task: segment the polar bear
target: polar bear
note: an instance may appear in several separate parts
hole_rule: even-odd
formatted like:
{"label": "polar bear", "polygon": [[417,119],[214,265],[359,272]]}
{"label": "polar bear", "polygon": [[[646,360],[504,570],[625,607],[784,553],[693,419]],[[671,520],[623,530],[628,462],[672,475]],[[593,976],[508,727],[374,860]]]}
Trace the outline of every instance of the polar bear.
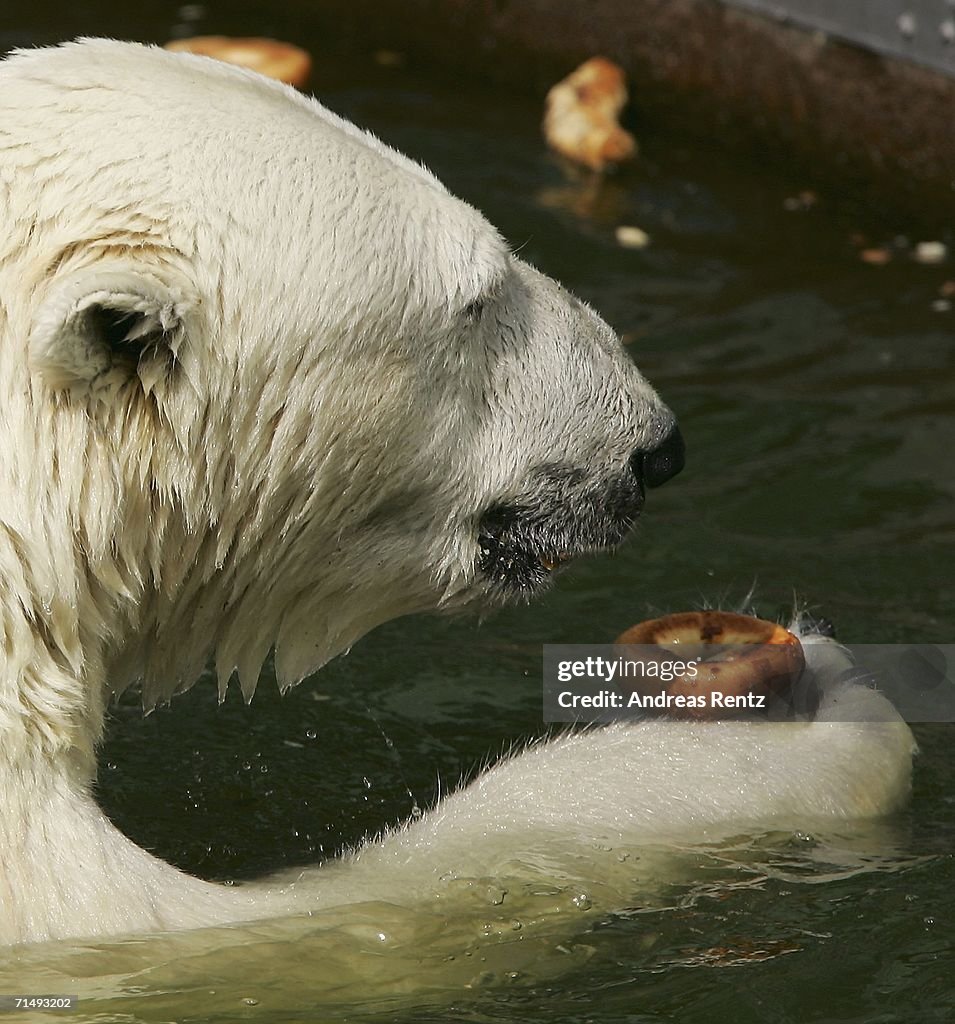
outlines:
{"label": "polar bear", "polygon": [[[213,925],[429,890],[452,869],[492,872],[538,835],[558,836],[568,849],[596,825],[659,836],[822,809],[836,818],[885,813],[905,798],[912,747],[908,729],[888,712],[875,729],[817,720],[800,731],[766,732],[758,759],[777,784],[744,792],[753,739],[737,729],[657,731],[622,726],[545,745],[504,764],[412,826],[369,844],[339,865],[249,887],[226,888],[189,877],[133,845],[99,812],[91,793],[107,701],[135,681],[150,707],[189,687],[213,658],[222,696],[233,675],[248,698],[271,647],[282,686],[297,683],[385,620],[421,610],[482,608],[545,590],[561,562],[620,542],[641,511],[646,489],[664,483],[682,467],[683,443],[672,414],[628,359],[610,328],[589,308],[512,254],[489,223],[422,168],[288,87],[207,59],[114,41],[86,40],[50,49],[18,52],[0,65],[0,405],[4,442],[0,465],[0,943]],[[687,787],[693,771],[712,776],[700,796]],[[598,780],[607,799],[590,799]]]}

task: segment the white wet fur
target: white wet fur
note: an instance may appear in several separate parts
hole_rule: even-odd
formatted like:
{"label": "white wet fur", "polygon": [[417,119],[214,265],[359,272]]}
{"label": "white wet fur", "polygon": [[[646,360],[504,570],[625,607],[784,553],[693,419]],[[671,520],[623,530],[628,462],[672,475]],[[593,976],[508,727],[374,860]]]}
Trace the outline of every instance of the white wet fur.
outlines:
{"label": "white wet fur", "polygon": [[291,686],[383,621],[413,611],[481,605],[489,597],[477,570],[477,520],[490,503],[520,494],[537,466],[561,462],[598,481],[625,470],[632,451],[659,443],[673,419],[598,316],[509,252],[493,228],[422,168],[288,88],[208,60],[108,40],[19,54],[0,64],[0,833],[0,943],[190,928],[382,900],[394,906],[431,905],[463,878],[519,877],[528,858],[545,856],[557,872],[600,837],[630,844],[707,842],[738,831],[885,815],[906,799],[913,745],[909,730],[875,691],[838,681],[846,656],[820,637],[807,650],[826,692],[816,721],[756,726],[704,723],[622,725],[555,738],[505,760],[420,819],[327,866],[231,889],[190,878],[125,839],[100,812],[90,790],[109,696],[140,679],[148,707],[191,685],[212,656],[223,694],[234,672],[248,697],[273,643],[279,678]]}

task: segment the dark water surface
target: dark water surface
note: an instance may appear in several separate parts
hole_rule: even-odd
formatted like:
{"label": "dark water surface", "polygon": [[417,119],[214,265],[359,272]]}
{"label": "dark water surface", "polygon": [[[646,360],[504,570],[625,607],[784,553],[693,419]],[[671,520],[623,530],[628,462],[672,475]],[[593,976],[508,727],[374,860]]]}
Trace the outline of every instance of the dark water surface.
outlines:
{"label": "dark water surface", "polygon": [[[656,612],[740,601],[755,586],[754,604],[770,616],[803,601],[836,623],[841,638],[853,642],[955,642],[955,312],[932,308],[955,263],[928,268],[903,258],[877,268],[858,260],[856,232],[879,244],[903,229],[880,210],[861,210],[850,195],[821,194],[809,211],[790,212],[783,203],[808,183],[771,167],[740,162],[718,144],[686,143],[679,122],[641,138],[641,162],[603,183],[569,173],[540,144],[536,101],[376,65],[369,55],[323,59],[323,40],[298,36],[317,54],[316,92],[325,103],[432,167],[452,190],[484,210],[523,256],[591,302],[624,336],[636,360],[680,417],[690,456],[682,478],[650,496],[645,518],[624,550],[571,568],[553,595],[532,607],[503,612],[482,625],[421,617],[387,625],[282,700],[266,677],[249,709],[236,691],[220,709],[210,680],[144,721],[133,699],[119,705],[101,763],[100,800],[110,815],[140,845],[204,878],[239,879],[324,858],[433,802],[438,778],[445,789],[515,743],[542,733],[539,676],[542,643],[606,642],[631,623]],[[955,726],[920,727],[914,799],[875,854],[848,866],[812,856],[813,837],[797,835],[701,869],[699,884],[670,890],[660,905],[592,920],[575,940],[564,975],[460,992],[450,1007],[299,1004],[290,979],[273,1020],[357,1019],[584,1022],[938,1022],[955,1020],[955,764],[951,753]],[[77,30],[162,39],[176,18],[136,27],[72,8],[58,33],[55,13],[4,23],[8,41],[50,40]],[[162,1014],[128,1000],[123,1020],[209,1020],[173,992]],[[613,235],[619,224],[639,224],[653,239],[645,251],[622,250]],[[276,26],[235,17],[227,27],[253,34]]]}

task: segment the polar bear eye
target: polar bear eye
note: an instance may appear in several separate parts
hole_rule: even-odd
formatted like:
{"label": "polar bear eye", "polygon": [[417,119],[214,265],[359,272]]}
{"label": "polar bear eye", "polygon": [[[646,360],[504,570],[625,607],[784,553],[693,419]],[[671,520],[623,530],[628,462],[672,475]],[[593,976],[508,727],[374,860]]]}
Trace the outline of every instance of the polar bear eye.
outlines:
{"label": "polar bear eye", "polygon": [[462,312],[464,319],[470,323],[478,323],[482,319],[485,309],[487,299],[482,297],[473,301],[463,308]]}
{"label": "polar bear eye", "polygon": [[506,262],[502,265],[497,262],[480,267],[480,275],[473,283],[473,299],[461,308],[459,314],[467,324],[476,324],[481,322],[487,312],[502,295],[510,268]]}
{"label": "polar bear eye", "polygon": [[488,310],[501,295],[502,281],[496,279],[490,287],[485,287],[477,297],[462,308],[461,314],[467,323],[480,323]]}

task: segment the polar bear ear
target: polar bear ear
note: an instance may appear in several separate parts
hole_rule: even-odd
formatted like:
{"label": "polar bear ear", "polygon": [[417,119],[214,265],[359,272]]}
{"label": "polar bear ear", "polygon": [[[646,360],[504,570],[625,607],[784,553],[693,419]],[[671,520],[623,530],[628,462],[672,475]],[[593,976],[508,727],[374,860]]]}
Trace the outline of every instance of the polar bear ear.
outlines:
{"label": "polar bear ear", "polygon": [[168,359],[146,359],[146,353],[176,356],[190,315],[197,303],[190,289],[172,286],[152,267],[142,270],[132,266],[128,268],[80,270],[54,279],[33,316],[28,348],[30,366],[53,388],[85,392],[138,374],[148,392],[163,373]]}

